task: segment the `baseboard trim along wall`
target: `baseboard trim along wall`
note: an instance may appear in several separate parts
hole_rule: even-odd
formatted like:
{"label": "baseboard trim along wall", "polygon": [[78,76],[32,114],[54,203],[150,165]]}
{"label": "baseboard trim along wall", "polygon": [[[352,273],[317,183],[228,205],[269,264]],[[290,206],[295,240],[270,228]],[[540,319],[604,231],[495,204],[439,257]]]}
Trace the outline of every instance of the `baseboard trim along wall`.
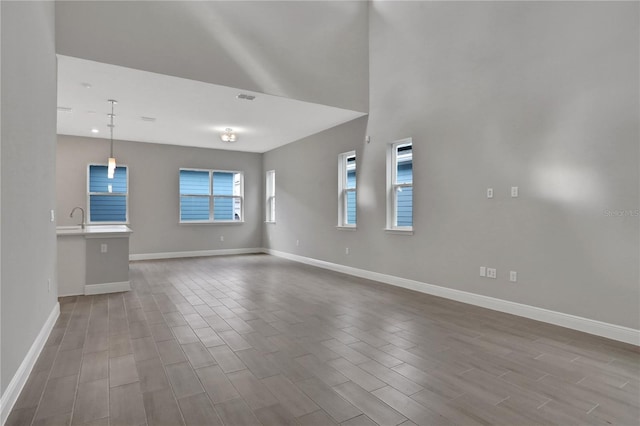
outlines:
{"label": "baseboard trim along wall", "polygon": [[129,261],[151,260],[166,259],[178,258],[199,257],[214,256],[229,255],[250,254],[263,253],[265,249],[259,248],[241,248],[239,249],[231,249],[209,250],[189,251],[173,252],[138,254],[129,254]]}
{"label": "baseboard trim along wall", "polygon": [[16,372],[2,396],[0,400],[0,425],[4,425],[21,392],[24,387],[31,372],[60,314],[60,304],[56,302],[51,312]]}
{"label": "baseboard trim along wall", "polygon": [[424,293],[478,306],[556,325],[631,344],[640,346],[640,331],[630,328],[564,313],[472,293],[425,283],[417,281],[356,268],[315,259],[270,249],[264,249],[265,253],[290,260],[322,268],[384,283]]}
{"label": "baseboard trim along wall", "polygon": [[84,288],[84,295],[93,295],[109,293],[129,291],[131,290],[130,281],[126,281],[120,282],[105,283],[85,285]]}

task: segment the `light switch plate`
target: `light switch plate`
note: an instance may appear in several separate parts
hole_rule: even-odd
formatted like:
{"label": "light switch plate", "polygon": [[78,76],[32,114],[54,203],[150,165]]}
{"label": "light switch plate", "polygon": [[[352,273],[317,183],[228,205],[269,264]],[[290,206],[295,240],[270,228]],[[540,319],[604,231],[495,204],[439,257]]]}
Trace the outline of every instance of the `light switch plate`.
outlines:
{"label": "light switch plate", "polygon": [[485,266],[481,266],[480,269],[480,276],[482,277],[486,277],[486,268]]}
{"label": "light switch plate", "polygon": [[487,193],[486,191],[487,197],[488,199],[493,198],[493,188],[487,188]]}
{"label": "light switch plate", "polygon": [[497,270],[494,268],[487,268],[487,277],[495,279],[497,278]]}

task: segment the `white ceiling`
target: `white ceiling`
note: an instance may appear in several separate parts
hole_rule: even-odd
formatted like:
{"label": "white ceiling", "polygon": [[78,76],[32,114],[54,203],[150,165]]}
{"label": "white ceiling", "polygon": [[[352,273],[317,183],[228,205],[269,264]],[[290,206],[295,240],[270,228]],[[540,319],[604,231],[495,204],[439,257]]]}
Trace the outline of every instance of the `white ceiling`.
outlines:
{"label": "white ceiling", "polygon": [[[108,99],[116,99],[114,139],[252,152],[264,152],[365,115],[365,113],[233,88],[66,56],[58,55],[58,107],[72,108],[72,112],[58,112],[58,134],[103,138],[109,138],[108,117],[111,108]],[[239,136],[235,143],[223,143],[219,136],[228,126]],[[235,98],[240,93],[255,95],[255,100],[249,101]],[[143,121],[141,117],[154,117],[156,122]],[[92,133],[91,129],[98,129],[99,133]],[[90,88],[85,88],[84,83],[91,84]]]}

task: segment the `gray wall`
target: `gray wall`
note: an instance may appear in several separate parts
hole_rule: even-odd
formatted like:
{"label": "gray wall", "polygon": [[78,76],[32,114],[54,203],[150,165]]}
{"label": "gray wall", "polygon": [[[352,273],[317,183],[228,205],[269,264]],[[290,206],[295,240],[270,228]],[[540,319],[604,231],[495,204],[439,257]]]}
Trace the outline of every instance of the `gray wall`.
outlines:
{"label": "gray wall", "polygon": [[[130,226],[133,231],[130,242],[130,253],[140,254],[261,247],[262,202],[259,194],[263,194],[261,154],[208,149],[190,148],[168,145],[120,141],[114,141],[114,154],[118,163],[129,167],[129,212]],[[245,223],[228,225],[218,224],[179,224],[178,172],[180,168],[200,168],[245,171]],[[73,225],[78,223],[78,217],[69,218],[69,214],[74,206],[86,207],[86,176],[88,163],[105,164],[109,153],[109,141],[104,139],[85,138],[59,135],[57,147],[57,174],[56,178],[58,225]],[[220,242],[220,236],[224,236],[224,242]]]}
{"label": "gray wall", "polygon": [[[362,119],[264,154],[264,170],[276,169],[277,225],[265,227],[265,245],[278,250],[634,328],[640,328],[639,243],[639,130],[638,3],[578,2],[372,2],[370,8],[370,114],[366,130]],[[415,169],[414,236],[385,234],[385,152],[388,142],[413,136]],[[337,153],[356,148],[358,157],[358,231],[337,231]],[[498,280],[478,277],[480,265],[498,268]],[[518,271],[518,283],[508,282],[508,270]],[[509,197],[510,186],[519,186],[520,198]],[[487,187],[494,187],[495,199],[485,197]],[[371,136],[370,144],[363,143],[365,133]]]}
{"label": "gray wall", "polygon": [[128,1],[124,2],[102,1],[57,1],[56,18],[57,52],[61,54],[175,76],[365,112],[368,106],[368,2],[358,1],[323,2],[253,1],[242,2],[234,1]]}
{"label": "gray wall", "polygon": [[[5,391],[56,303],[56,247],[55,224],[49,220],[49,211],[55,208],[56,72],[53,2],[11,2],[1,1],[1,65],[2,106],[1,153],[1,256],[1,316],[2,335],[1,354],[1,390]],[[52,279],[51,292],[48,291],[48,279]]]}

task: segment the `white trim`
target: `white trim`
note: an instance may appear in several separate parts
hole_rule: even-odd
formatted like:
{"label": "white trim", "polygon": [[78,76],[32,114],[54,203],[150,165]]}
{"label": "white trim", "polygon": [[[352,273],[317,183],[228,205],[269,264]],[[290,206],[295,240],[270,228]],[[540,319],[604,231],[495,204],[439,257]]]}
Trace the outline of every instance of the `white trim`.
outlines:
{"label": "white trim", "polygon": [[214,256],[229,255],[250,254],[263,253],[263,248],[241,248],[239,249],[231,249],[209,250],[192,251],[170,252],[158,253],[136,254],[129,254],[129,260],[132,261],[164,259],[180,258],[199,257]]}
{"label": "white trim", "polygon": [[[356,195],[355,206],[357,215],[357,155],[355,150],[354,150],[338,154],[338,223],[337,228],[345,228],[358,226],[356,224],[351,224],[347,223],[348,219],[348,193],[353,191]],[[354,163],[352,169],[356,171],[355,185],[352,189],[348,187],[348,177],[349,167],[347,164],[349,158],[354,157]]]}
{"label": "white trim", "polygon": [[89,284],[84,286],[84,295],[92,295],[110,293],[129,291],[131,290],[130,281],[126,281],[122,282],[103,283],[97,284]]}
{"label": "white trim", "polygon": [[276,221],[275,202],[276,198],[275,189],[275,178],[276,180],[275,170],[268,170],[265,175],[265,223],[275,223]]}
{"label": "white trim", "polygon": [[351,231],[355,231],[357,230],[357,226],[355,225],[338,225],[337,224],[336,229],[341,230]]}
{"label": "white trim", "polygon": [[60,314],[60,306],[57,301],[48,317],[23,360],[3,394],[0,400],[1,413],[0,416],[0,424],[4,425],[11,411],[24,387],[31,372]]}
{"label": "white trim", "polygon": [[[397,196],[398,188],[407,187],[413,188],[413,178],[411,183],[397,183],[397,169],[400,156],[397,151],[400,145],[412,145],[411,161],[413,162],[413,146],[412,137],[395,141],[390,144],[387,150],[387,193],[386,208],[387,212],[386,225],[386,229],[397,230],[412,231],[414,226],[397,226]],[[413,211],[414,197],[415,193],[412,194],[412,219],[413,217]],[[405,162],[408,154],[405,154]]]}
{"label": "white trim", "polygon": [[[122,164],[116,164],[116,168],[125,168],[126,178],[126,193],[114,193],[114,194],[98,192],[90,192],[90,172],[91,166],[101,166],[108,167],[108,164],[94,163],[88,163],[86,170],[86,211],[85,224],[88,225],[129,225],[129,169],[128,165]],[[125,220],[124,222],[92,222],[90,219],[90,199],[91,195],[103,195],[106,194],[116,196],[125,196],[126,205]]]}
{"label": "white trim", "polygon": [[269,249],[265,249],[263,252],[279,257],[319,267],[408,289],[498,311],[536,320],[635,345],[640,347],[640,330],[577,316],[519,303],[448,288],[394,276],[365,270]]}
{"label": "white trim", "polygon": [[[245,222],[244,207],[244,171],[234,170],[204,169],[188,168],[179,168],[179,182],[180,180],[180,172],[183,171],[209,172],[209,195],[199,194],[184,194],[180,193],[180,187],[178,197],[179,201],[178,206],[178,216],[180,225],[185,224],[241,224]],[[184,197],[208,197],[209,201],[209,219],[201,221],[183,221],[181,217],[181,198]],[[214,194],[214,185],[213,180],[215,172],[222,173],[240,174],[240,195],[218,195]],[[240,199],[240,220],[214,220],[214,198],[223,198]]]}
{"label": "white trim", "polygon": [[413,235],[414,232],[412,228],[411,229],[401,228],[384,228],[385,232],[390,234],[407,235]]}

